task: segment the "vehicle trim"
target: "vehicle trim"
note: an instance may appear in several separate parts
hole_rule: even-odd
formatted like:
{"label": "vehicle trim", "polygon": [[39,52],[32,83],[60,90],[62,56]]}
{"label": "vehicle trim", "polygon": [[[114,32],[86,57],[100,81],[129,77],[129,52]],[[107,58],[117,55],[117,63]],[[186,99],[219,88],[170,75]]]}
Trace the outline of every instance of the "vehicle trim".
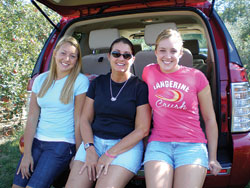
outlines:
{"label": "vehicle trim", "polygon": [[42,14],[50,23],[59,33],[60,31],[60,30],[57,26],[48,16],[40,7],[34,0],[31,0],[31,2]]}
{"label": "vehicle trim", "polygon": [[[222,167],[222,168],[218,174],[219,175],[230,175],[231,171],[231,166],[229,167]],[[135,179],[140,179],[144,178],[145,174],[144,169],[141,170],[140,169],[135,177]],[[207,176],[213,176],[210,172],[210,170],[207,171]]]}
{"label": "vehicle trim", "polygon": [[[219,175],[230,175],[231,171],[231,167],[224,167],[226,168],[222,168],[218,174]],[[213,176],[210,172],[210,170],[208,170],[207,175],[208,176]]]}
{"label": "vehicle trim", "polygon": [[83,2],[82,4],[78,3],[71,2],[71,4],[67,2],[68,3],[61,2],[61,1],[57,3],[47,0],[36,0],[39,2],[50,8],[59,14],[63,16],[70,17],[77,17],[85,15],[86,16],[101,13],[104,11],[102,10],[111,9],[106,12],[129,10],[133,7],[140,7],[141,9],[141,6],[152,8],[151,5],[156,5],[162,7],[162,6],[167,7],[165,6],[172,7],[182,7],[180,6],[187,7],[185,6],[195,7],[199,4],[200,7],[202,5],[203,8],[209,4],[206,3],[211,3],[206,0],[172,0],[165,1],[157,0],[146,0],[148,1],[140,0],[135,1],[133,0],[122,0],[116,1],[118,0],[108,1],[102,1],[96,2],[98,1],[92,2],[94,1],[88,3],[81,1]]}
{"label": "vehicle trim", "polygon": [[209,17],[211,17],[214,10],[215,0],[212,0],[210,14],[209,12]]}
{"label": "vehicle trim", "polygon": [[32,72],[31,77],[31,79],[34,75],[39,74],[40,74],[42,65],[43,57],[51,40],[51,39],[54,35],[56,32],[56,30],[54,29],[48,38],[43,47],[40,54],[39,55],[36,61],[36,63]]}

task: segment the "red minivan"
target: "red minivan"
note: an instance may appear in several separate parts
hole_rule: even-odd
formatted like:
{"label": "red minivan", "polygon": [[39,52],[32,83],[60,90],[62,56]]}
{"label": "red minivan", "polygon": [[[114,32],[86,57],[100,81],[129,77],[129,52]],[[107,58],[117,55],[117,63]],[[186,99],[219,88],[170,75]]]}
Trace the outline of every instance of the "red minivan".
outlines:
{"label": "red minivan", "polygon": [[[53,49],[60,38],[66,35],[71,35],[79,40],[82,50],[82,60],[83,68],[82,72],[90,77],[102,74],[107,74],[110,70],[110,66],[107,59],[107,52],[110,45],[113,40],[120,36],[128,37],[136,47],[136,59],[131,71],[140,78],[144,66],[155,61],[154,50],[154,45],[155,39],[159,32],[167,28],[177,28],[180,32],[184,40],[184,46],[186,49],[186,53],[182,58],[180,63],[186,66],[194,67],[202,71],[207,77],[211,87],[214,107],[218,124],[219,133],[218,150],[218,159],[223,168],[218,176],[213,176],[208,173],[204,186],[205,188],[214,187],[220,188],[229,187],[245,187],[248,183],[250,179],[250,106],[249,84],[246,71],[244,68],[232,39],[224,24],[214,9],[215,0],[210,1],[204,0],[83,0],[31,0],[32,3],[42,12],[37,2],[41,3],[54,10],[62,16],[60,23],[55,24],[43,13],[54,27],[38,58],[29,83],[30,89],[36,76],[48,70]],[[144,187],[144,173],[142,168],[137,175],[131,182],[131,187]],[[200,119],[202,128],[204,128],[204,121]]]}

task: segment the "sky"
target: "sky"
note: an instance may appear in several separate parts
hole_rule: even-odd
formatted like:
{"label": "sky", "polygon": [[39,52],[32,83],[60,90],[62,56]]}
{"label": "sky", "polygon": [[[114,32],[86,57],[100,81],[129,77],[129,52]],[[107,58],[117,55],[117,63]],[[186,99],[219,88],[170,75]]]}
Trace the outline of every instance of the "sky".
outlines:
{"label": "sky", "polygon": [[31,1],[29,0],[23,0],[23,2],[27,3],[31,3]]}

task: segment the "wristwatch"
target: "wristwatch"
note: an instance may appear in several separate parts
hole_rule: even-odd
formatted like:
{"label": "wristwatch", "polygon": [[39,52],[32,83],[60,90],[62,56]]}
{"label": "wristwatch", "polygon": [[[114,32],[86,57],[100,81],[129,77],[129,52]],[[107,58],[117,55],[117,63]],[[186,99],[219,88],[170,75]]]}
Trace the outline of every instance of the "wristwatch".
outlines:
{"label": "wristwatch", "polygon": [[85,150],[89,148],[90,146],[94,146],[94,144],[92,143],[86,143],[84,146],[84,148]]}

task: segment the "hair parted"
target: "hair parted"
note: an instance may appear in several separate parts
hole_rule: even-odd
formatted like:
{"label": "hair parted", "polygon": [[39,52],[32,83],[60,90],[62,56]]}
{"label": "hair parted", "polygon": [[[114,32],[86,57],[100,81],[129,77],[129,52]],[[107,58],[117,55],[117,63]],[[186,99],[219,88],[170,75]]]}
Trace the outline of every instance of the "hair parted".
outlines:
{"label": "hair parted", "polygon": [[81,56],[81,51],[80,46],[78,42],[74,37],[70,36],[67,36],[60,39],[55,48],[51,59],[50,68],[48,76],[43,83],[41,89],[38,94],[38,97],[42,98],[55,81],[57,77],[57,71],[56,67],[55,56],[58,50],[63,44],[68,43],[77,48],[78,53],[78,57],[77,62],[70,72],[62,90],[60,96],[60,101],[65,104],[67,104],[72,101],[73,97],[73,93],[74,85],[76,79],[82,67]]}
{"label": "hair parted", "polygon": [[131,41],[128,39],[124,37],[121,37],[113,41],[111,45],[109,51],[109,55],[111,53],[113,48],[114,44],[121,42],[130,46],[131,51],[133,56],[135,55],[135,52],[134,47]]}
{"label": "hair parted", "polygon": [[166,29],[162,31],[158,36],[155,43],[155,50],[156,50],[160,42],[161,41],[165,39],[167,39],[171,37],[176,37],[177,40],[179,40],[177,41],[181,43],[181,46],[183,46],[183,40],[180,33],[177,30],[173,29]]}

